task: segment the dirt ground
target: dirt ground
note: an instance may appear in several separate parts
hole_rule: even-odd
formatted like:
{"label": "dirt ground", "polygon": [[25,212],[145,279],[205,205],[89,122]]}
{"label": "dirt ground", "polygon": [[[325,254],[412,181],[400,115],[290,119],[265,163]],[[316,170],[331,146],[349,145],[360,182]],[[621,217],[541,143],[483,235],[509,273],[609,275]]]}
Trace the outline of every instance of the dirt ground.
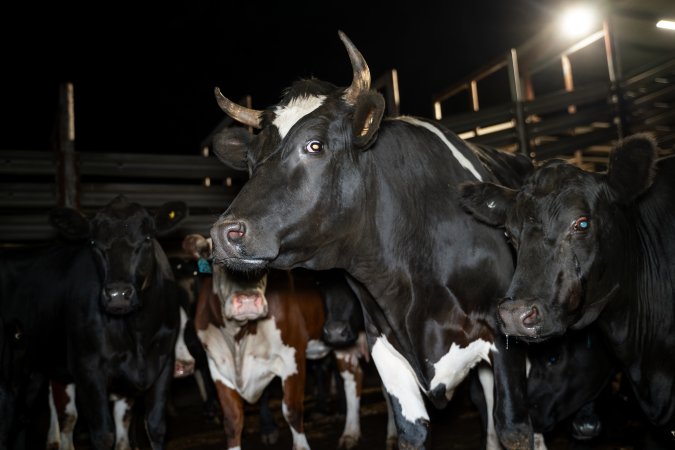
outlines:
{"label": "dirt ground", "polygon": [[[569,422],[563,423],[551,433],[546,434],[546,443],[549,450],[624,450],[651,449],[650,444],[640,444],[644,430],[643,423],[635,416],[632,404],[620,393],[612,394],[608,391],[601,404],[604,430],[600,437],[588,442],[576,442],[570,437]],[[225,440],[221,425],[205,416],[204,409],[193,378],[176,380],[174,385],[167,446],[169,450],[221,450],[225,448]],[[441,450],[479,450],[481,428],[479,415],[468,399],[468,388],[463,385],[458,389],[455,397],[448,407],[443,410],[429,409],[432,421],[431,437],[428,449]],[[387,422],[386,407],[374,369],[368,367],[361,410],[362,438],[355,450],[367,450],[384,449]],[[344,424],[344,416],[339,413],[339,407],[336,400],[331,400],[326,411],[322,411],[310,389],[308,389],[305,426],[308,441],[313,450],[335,449]],[[262,443],[259,432],[257,405],[246,406],[247,416],[241,450],[252,449],[287,450],[292,448],[291,434],[281,414],[280,402],[281,394],[280,386],[272,385],[271,407],[279,427],[279,440],[275,445],[267,446]]]}

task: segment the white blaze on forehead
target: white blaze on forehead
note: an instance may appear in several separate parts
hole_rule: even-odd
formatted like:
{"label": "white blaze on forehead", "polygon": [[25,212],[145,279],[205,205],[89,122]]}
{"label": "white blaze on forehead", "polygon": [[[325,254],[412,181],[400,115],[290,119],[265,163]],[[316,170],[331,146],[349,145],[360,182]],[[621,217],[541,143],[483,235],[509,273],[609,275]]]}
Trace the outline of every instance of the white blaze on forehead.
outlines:
{"label": "white blaze on forehead", "polygon": [[451,151],[456,160],[466,169],[472,173],[478,181],[483,181],[482,176],[477,171],[473,164],[451,143],[442,131],[430,123],[407,116],[402,116],[395,119],[409,123],[413,125],[425,128],[430,131],[438,137]]}
{"label": "white blaze on forehead", "polygon": [[435,374],[430,384],[430,389],[432,390],[441,384],[445,384],[446,390],[446,396],[449,400],[454,390],[466,377],[471,369],[479,362],[483,360],[489,363],[489,351],[497,349],[492,343],[479,339],[472,342],[464,348],[460,348],[456,343],[452,344],[448,352],[434,364]]}
{"label": "white blaze on forehead", "polygon": [[428,416],[415,374],[409,362],[390,344],[385,336],[379,336],[372,347],[371,355],[387,392],[398,400],[401,408],[401,413],[405,419],[412,423],[419,419],[430,420]]}
{"label": "white blaze on forehead", "polygon": [[300,96],[292,99],[287,105],[281,106],[277,106],[274,112],[276,116],[272,123],[278,128],[282,140],[289,131],[300,119],[313,111],[323,104],[326,98],[325,96]]}

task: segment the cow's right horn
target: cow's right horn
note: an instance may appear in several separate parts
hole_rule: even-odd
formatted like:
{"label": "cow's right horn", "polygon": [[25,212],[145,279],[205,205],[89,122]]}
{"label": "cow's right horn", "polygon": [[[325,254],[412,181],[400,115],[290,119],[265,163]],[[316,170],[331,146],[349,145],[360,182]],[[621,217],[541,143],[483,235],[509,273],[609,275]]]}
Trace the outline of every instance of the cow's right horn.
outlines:
{"label": "cow's right horn", "polygon": [[370,71],[366,62],[362,55],[346,35],[341,30],[338,33],[348,52],[353,70],[353,78],[351,86],[347,88],[343,97],[348,104],[354,105],[361,92],[367,91],[370,89],[371,81]]}
{"label": "cow's right horn", "polygon": [[219,106],[224,112],[237,121],[245,125],[260,129],[261,127],[261,119],[262,111],[244,107],[233,102],[224,96],[218,87],[216,87],[214,92],[215,92],[216,99]]}

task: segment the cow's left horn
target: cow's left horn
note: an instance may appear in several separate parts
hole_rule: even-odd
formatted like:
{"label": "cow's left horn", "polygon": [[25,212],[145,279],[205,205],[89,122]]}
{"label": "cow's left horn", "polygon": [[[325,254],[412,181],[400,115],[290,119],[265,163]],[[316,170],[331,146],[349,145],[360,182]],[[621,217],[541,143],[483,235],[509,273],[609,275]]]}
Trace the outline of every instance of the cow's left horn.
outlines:
{"label": "cow's left horn", "polygon": [[218,87],[215,87],[215,93],[216,99],[219,106],[224,112],[237,121],[243,124],[256,128],[261,128],[261,119],[262,111],[244,107],[233,102],[224,96]]}
{"label": "cow's left horn", "polygon": [[338,33],[347,50],[353,69],[353,78],[351,86],[347,88],[343,97],[346,102],[351,105],[355,104],[357,99],[361,92],[366,91],[370,89],[371,79],[370,72],[367,64],[362,55],[346,35],[341,30]]}

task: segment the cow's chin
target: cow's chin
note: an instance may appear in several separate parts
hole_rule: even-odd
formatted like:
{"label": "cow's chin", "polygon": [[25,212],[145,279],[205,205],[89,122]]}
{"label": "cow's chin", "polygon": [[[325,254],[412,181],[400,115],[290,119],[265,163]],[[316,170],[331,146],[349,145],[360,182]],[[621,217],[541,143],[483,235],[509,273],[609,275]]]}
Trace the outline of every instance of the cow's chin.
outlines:
{"label": "cow's chin", "polygon": [[228,269],[240,272],[245,272],[259,270],[267,268],[269,261],[268,259],[260,258],[241,258],[223,257],[221,258],[214,258],[214,262],[224,266]]}
{"label": "cow's chin", "polygon": [[106,313],[113,316],[123,316],[131,313],[135,311],[138,307],[137,303],[132,301],[108,301],[103,304],[103,308]]}

